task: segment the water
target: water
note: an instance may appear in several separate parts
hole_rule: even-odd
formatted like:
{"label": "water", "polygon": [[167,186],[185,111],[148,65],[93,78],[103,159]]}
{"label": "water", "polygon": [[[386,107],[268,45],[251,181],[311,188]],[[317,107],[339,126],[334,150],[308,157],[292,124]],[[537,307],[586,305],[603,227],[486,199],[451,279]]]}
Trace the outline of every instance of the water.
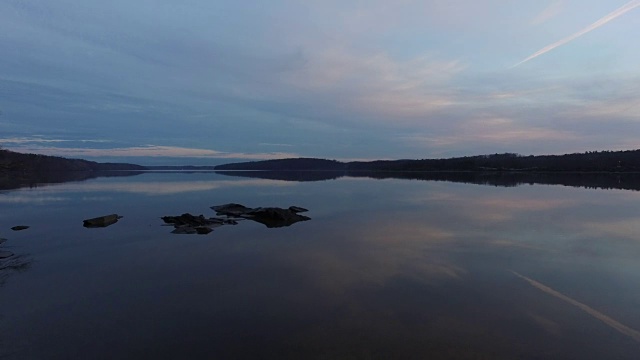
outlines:
{"label": "water", "polygon": [[[0,358],[17,359],[258,358],[297,359],[482,358],[527,359],[550,358],[600,359],[604,358],[635,359],[640,352],[640,206],[640,191],[592,189],[552,185],[491,186],[438,181],[341,177],[334,180],[302,182],[228,176],[210,173],[148,173],[127,177],[102,178],[9,190],[0,193],[0,237],[9,239],[0,248],[15,253],[21,268],[0,270]],[[208,235],[174,235],[159,217],[185,213],[215,215],[208,207],[232,202],[250,206],[303,206],[312,220],[274,229],[252,221],[220,227]],[[117,223],[106,228],[86,229],[81,220],[113,213],[125,216]],[[9,228],[16,225],[30,225],[28,230],[13,232]]]}

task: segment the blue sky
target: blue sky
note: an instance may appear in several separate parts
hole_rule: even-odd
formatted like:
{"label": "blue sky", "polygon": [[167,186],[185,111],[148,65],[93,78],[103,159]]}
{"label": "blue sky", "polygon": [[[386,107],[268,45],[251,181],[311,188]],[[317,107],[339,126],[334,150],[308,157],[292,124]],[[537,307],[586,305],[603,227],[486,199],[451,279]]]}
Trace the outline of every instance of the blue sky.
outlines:
{"label": "blue sky", "polygon": [[343,159],[426,158],[507,152],[543,154],[640,148],[640,46],[640,1],[551,0],[547,1],[468,0],[324,1],[249,1],[87,0],[25,1],[0,1],[0,146],[14,150],[109,161],[116,160],[144,163],[219,163],[245,159],[263,159],[299,156]]}

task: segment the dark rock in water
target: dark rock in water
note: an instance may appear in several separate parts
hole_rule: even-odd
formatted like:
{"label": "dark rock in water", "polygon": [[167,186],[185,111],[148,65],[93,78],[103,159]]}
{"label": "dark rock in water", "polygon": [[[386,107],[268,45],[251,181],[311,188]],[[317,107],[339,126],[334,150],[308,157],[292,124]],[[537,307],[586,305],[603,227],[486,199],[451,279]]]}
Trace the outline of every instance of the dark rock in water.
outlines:
{"label": "dark rock in water", "polygon": [[0,238],[0,244],[1,244],[7,241],[7,239],[5,238]]}
{"label": "dark rock in water", "polygon": [[225,215],[229,217],[234,217],[247,219],[262,223],[263,224],[270,228],[289,226],[296,222],[310,220],[310,218],[305,216],[300,215],[297,213],[308,211],[307,209],[300,207],[292,206],[287,209],[273,207],[261,208],[249,208],[239,204],[231,203],[212,207],[211,208],[219,215]]}
{"label": "dark rock in water", "polygon": [[210,233],[214,230],[210,227],[204,226],[190,227],[192,226],[181,226],[176,228],[171,232],[174,234],[196,234],[205,235]]}
{"label": "dark rock in water", "polygon": [[195,229],[197,233],[197,234],[204,235],[211,233],[213,230],[212,228],[203,226],[199,226],[201,227],[196,227]]}
{"label": "dark rock in water", "polygon": [[197,216],[187,213],[177,216],[166,216],[162,217],[163,221],[168,224],[172,224],[177,227],[182,226],[189,226],[193,227],[202,226],[212,226],[221,225],[224,223],[224,219],[214,218],[206,218],[202,215]]}
{"label": "dark rock in water", "polygon": [[116,223],[116,222],[123,217],[116,214],[107,215],[94,218],[85,220],[83,220],[83,226],[89,228],[106,227]]}
{"label": "dark rock in water", "polygon": [[197,230],[195,228],[188,226],[180,226],[182,227],[177,227],[170,233],[175,234],[197,234]]}
{"label": "dark rock in water", "polygon": [[230,203],[211,207],[219,216],[226,216],[226,218],[216,218],[218,217],[207,218],[203,215],[197,216],[187,213],[177,216],[165,216],[161,218],[165,223],[173,225],[175,228],[171,233],[178,234],[207,234],[213,231],[213,228],[219,227],[225,225],[237,225],[239,220],[249,219],[263,224],[270,228],[289,226],[297,222],[309,220],[311,218],[297,214],[300,212],[304,212],[309,210],[296,206],[292,206],[287,209],[273,207],[261,208],[251,208],[238,204]]}
{"label": "dark rock in water", "polygon": [[0,259],[3,259],[8,258],[13,256],[14,254],[8,251],[0,251]]}
{"label": "dark rock in water", "polygon": [[263,224],[269,228],[285,227],[293,224],[297,222],[310,220],[310,218],[296,213],[289,209],[285,209],[273,207],[267,208],[257,208],[244,215],[249,219]]}
{"label": "dark rock in water", "polygon": [[197,216],[187,213],[177,216],[165,216],[161,218],[165,223],[174,225],[175,229],[172,233],[177,234],[207,234],[213,231],[213,228],[222,226],[225,222],[225,219],[215,218],[206,218],[202,215]]}
{"label": "dark rock in water", "polygon": [[14,231],[19,231],[24,230],[29,228],[29,226],[21,225],[17,226],[15,226],[10,229]]}
{"label": "dark rock in water", "polygon": [[230,203],[228,204],[220,205],[210,207],[219,215],[225,215],[233,217],[239,217],[247,212],[253,210],[240,204]]}

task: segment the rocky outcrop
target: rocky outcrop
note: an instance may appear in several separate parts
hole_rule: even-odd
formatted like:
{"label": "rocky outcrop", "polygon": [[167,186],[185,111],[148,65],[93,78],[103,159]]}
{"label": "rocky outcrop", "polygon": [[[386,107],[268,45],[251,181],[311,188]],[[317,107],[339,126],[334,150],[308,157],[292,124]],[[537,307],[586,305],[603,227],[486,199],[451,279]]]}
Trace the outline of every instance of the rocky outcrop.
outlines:
{"label": "rocky outcrop", "polygon": [[89,228],[97,228],[106,227],[116,223],[117,221],[123,217],[116,214],[112,214],[89,219],[83,221],[83,226]]}
{"label": "rocky outcrop", "polygon": [[291,206],[287,209],[275,207],[267,207],[249,208],[239,204],[230,203],[232,204],[219,205],[210,207],[219,215],[225,215],[229,217],[242,218],[252,220],[263,224],[269,228],[273,228],[289,226],[297,222],[310,220],[310,218],[299,214],[299,213],[308,211],[307,209],[295,206]]}
{"label": "rocky outcrop", "polygon": [[165,216],[161,219],[167,224],[171,224],[175,228],[171,233],[178,234],[199,234],[204,235],[212,232],[214,228],[227,224],[231,224],[224,219],[216,218],[207,218],[203,215],[196,216],[188,213],[177,216]]}
{"label": "rocky outcrop", "polygon": [[213,229],[225,225],[237,225],[239,220],[252,220],[261,223],[270,228],[289,226],[297,222],[309,220],[311,218],[298,214],[309,210],[296,206],[292,206],[286,209],[274,207],[266,207],[250,208],[240,204],[232,203],[210,207],[217,213],[218,217],[210,217],[208,218],[203,215],[194,215],[187,213],[177,216],[165,216],[161,218],[165,223],[174,226],[173,234],[207,234],[213,231]]}
{"label": "rocky outcrop", "polygon": [[11,229],[11,230],[16,231],[20,231],[25,230],[29,228],[29,226],[24,225],[21,225],[17,226],[13,226]]}

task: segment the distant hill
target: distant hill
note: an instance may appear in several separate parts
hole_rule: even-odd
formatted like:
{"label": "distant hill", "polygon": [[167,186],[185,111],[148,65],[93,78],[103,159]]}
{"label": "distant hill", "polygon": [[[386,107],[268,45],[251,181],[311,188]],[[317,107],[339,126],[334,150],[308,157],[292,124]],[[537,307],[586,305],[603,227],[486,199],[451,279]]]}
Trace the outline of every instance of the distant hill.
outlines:
{"label": "distant hill", "polygon": [[176,166],[168,165],[158,165],[154,166],[148,166],[144,167],[148,170],[159,171],[178,171],[182,172],[199,171],[211,171],[215,170],[215,166],[208,166],[186,165],[180,165]]}
{"label": "distant hill", "polygon": [[78,159],[69,159],[60,157],[43,155],[19,153],[7,150],[0,150],[0,172],[42,173],[47,172],[91,171],[133,170],[146,170],[146,167],[138,165],[123,163],[101,163]]}
{"label": "distant hill", "polygon": [[235,163],[216,166],[214,170],[270,170],[274,171],[313,170],[326,170],[354,172],[359,171],[389,171],[400,172],[423,171],[513,171],[536,172],[640,172],[640,150],[629,150],[627,151],[611,151],[591,152],[561,155],[524,156],[511,153],[462,157],[442,159],[400,160],[382,160],[366,162],[342,162],[331,160],[304,158],[273,160]]}
{"label": "distant hill", "polygon": [[214,170],[296,170],[315,170],[330,171],[346,170],[346,164],[338,161],[312,158],[293,158],[291,159],[283,159],[235,163],[221,165],[215,166]]}

